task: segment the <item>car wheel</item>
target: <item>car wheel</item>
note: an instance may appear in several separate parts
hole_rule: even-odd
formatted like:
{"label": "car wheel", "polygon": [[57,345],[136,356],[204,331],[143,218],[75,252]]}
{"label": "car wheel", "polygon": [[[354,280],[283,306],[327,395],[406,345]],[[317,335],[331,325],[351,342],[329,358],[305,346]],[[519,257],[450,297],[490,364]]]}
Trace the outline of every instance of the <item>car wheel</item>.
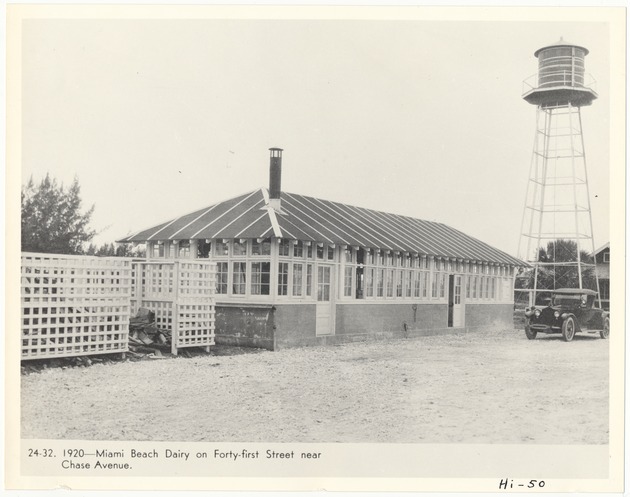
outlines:
{"label": "car wheel", "polygon": [[611,318],[608,317],[604,318],[604,320],[603,328],[600,332],[600,335],[602,339],[608,339],[609,337],[610,319]]}
{"label": "car wheel", "polygon": [[564,340],[568,342],[572,341],[575,335],[576,330],[576,326],[575,319],[570,315],[564,322],[562,326],[562,335]]}
{"label": "car wheel", "polygon": [[532,340],[536,338],[538,332],[531,330],[530,326],[527,325],[525,328],[525,332],[526,336],[529,340]]}

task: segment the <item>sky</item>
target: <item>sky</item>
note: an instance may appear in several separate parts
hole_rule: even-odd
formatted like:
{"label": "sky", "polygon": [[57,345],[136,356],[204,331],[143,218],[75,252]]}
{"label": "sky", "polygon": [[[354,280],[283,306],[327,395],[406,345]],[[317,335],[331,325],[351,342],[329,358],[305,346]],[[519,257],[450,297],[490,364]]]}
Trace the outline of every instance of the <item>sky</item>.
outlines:
{"label": "sky", "polygon": [[563,39],[589,48],[585,69],[596,78],[599,98],[582,112],[596,248],[610,240],[610,106],[611,62],[609,25],[603,21],[559,22],[546,20],[464,21],[418,20],[403,16],[399,19],[88,19],[29,19],[22,24],[22,182],[49,174],[68,185],[77,176],[86,208],[95,205],[92,225],[98,232],[97,243],[114,241],[134,232],[243,193],[268,186],[270,146],[283,148],[282,190],[444,223],[516,256],[534,138],[536,109],[522,99],[523,80],[538,71],[534,50]]}

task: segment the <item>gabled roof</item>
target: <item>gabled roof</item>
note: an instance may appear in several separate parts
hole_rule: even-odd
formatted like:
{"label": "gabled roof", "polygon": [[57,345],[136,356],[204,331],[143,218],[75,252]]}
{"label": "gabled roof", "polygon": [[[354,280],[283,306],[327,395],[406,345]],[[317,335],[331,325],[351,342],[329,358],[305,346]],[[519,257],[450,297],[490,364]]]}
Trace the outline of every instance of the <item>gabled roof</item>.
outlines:
{"label": "gabled roof", "polygon": [[120,242],[135,242],[222,238],[226,239],[274,237],[375,248],[488,262],[527,266],[524,262],[444,224],[344,204],[286,192],[281,193],[281,212],[270,209],[267,190],[263,188],[174,219],[124,238]]}
{"label": "gabled roof", "polygon": [[595,250],[594,255],[597,255],[604,250],[610,247],[610,242],[607,242],[607,243]]}

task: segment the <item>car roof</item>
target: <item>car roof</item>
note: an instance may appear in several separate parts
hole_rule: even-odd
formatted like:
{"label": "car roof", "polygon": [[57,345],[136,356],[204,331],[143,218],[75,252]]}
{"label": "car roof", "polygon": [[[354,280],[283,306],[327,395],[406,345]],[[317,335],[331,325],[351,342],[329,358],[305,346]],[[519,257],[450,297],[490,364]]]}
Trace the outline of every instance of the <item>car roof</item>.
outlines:
{"label": "car roof", "polygon": [[551,292],[555,294],[580,294],[593,295],[597,295],[597,292],[593,290],[589,289],[563,288],[565,289],[560,289],[552,290]]}

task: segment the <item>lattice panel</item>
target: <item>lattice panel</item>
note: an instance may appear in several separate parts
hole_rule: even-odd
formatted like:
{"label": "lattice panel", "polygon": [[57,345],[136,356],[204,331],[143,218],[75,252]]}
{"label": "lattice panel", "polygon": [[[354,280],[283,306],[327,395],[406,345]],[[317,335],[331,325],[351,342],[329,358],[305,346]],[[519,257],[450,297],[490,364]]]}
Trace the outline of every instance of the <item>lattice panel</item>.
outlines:
{"label": "lattice panel", "polygon": [[178,348],[196,346],[209,346],[214,344],[215,305],[214,300],[216,272],[216,264],[205,260],[182,260],[160,261],[151,260],[147,261],[134,261],[133,276],[134,298],[131,303],[134,314],[140,306],[155,312],[156,328],[171,332],[174,353]]}
{"label": "lattice panel", "polygon": [[23,253],[21,267],[21,354],[23,359],[34,359],[120,352],[127,352],[130,308],[131,261],[127,259]]}
{"label": "lattice panel", "polygon": [[214,299],[210,303],[202,304],[192,304],[180,303],[178,306],[178,330],[176,347],[180,348],[194,346],[208,346],[214,344],[215,316],[215,312]]}

